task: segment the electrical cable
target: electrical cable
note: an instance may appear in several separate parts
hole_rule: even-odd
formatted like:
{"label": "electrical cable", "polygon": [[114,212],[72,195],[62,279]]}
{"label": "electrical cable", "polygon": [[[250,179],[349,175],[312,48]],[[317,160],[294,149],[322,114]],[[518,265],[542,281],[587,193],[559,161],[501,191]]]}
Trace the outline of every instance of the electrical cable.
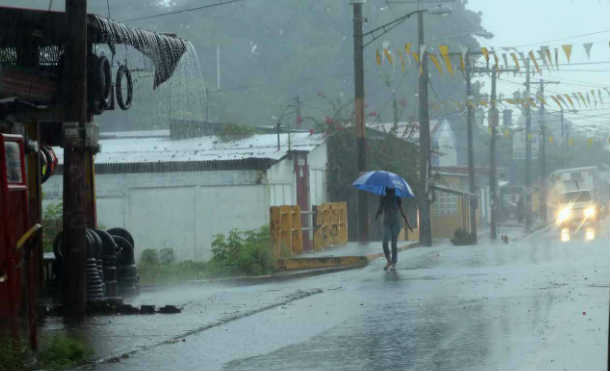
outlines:
{"label": "electrical cable", "polygon": [[226,0],[201,6],[197,7],[161,13],[153,15],[138,17],[127,19],[122,20],[119,22],[133,22],[157,18],[167,16],[180,14],[192,12],[210,8],[217,7],[234,3],[246,1],[247,0]]}

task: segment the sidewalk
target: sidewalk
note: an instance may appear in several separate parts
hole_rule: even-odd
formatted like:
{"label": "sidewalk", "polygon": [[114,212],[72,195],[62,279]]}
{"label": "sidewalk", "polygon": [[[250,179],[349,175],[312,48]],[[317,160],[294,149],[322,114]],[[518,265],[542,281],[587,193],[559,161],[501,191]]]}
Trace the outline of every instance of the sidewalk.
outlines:
{"label": "sidewalk", "polygon": [[[290,271],[314,269],[346,267],[361,267],[366,266],[370,261],[384,256],[382,249],[382,243],[378,241],[364,243],[356,242],[352,242],[318,251],[308,252],[295,257],[280,259],[279,264],[281,270],[286,271]],[[419,245],[414,241],[399,241],[398,246],[398,251],[402,251]]]}

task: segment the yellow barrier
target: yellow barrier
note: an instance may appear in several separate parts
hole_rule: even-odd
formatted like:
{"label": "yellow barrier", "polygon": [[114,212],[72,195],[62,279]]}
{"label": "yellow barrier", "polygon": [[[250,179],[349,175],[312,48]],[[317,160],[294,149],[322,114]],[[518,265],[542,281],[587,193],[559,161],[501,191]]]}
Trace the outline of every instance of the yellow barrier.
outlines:
{"label": "yellow barrier", "polygon": [[314,250],[320,250],[335,245],[346,244],[348,240],[347,217],[347,205],[344,201],[337,203],[328,203],[322,204],[316,207],[316,216],[314,226],[315,230],[314,235]]}
{"label": "yellow barrier", "polygon": [[301,254],[303,249],[301,218],[300,208],[297,206],[278,206],[270,208],[270,230],[272,242],[272,253],[275,259]]}

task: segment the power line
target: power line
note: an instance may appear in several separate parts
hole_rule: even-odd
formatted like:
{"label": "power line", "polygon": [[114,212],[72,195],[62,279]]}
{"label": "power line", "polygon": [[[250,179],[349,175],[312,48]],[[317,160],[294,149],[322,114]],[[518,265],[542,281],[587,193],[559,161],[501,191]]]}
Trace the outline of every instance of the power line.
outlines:
{"label": "power line", "polygon": [[132,18],[119,21],[121,22],[132,22],[150,19],[179,14],[191,12],[230,4],[244,1],[246,0],[226,0],[222,1],[197,7],[179,10],[162,13],[146,16]]}
{"label": "power line", "polygon": [[515,48],[533,46],[548,43],[550,43],[562,41],[579,38],[595,35],[604,33],[608,33],[610,30],[608,29],[606,30],[605,30],[594,32],[569,36],[562,38],[531,43],[527,44],[515,45],[510,46],[510,47]]}

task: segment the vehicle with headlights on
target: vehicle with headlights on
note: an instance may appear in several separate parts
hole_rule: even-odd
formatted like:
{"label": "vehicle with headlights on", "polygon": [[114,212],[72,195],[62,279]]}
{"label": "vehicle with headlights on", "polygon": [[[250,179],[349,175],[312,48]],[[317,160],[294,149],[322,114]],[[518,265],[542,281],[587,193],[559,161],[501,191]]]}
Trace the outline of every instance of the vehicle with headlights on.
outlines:
{"label": "vehicle with headlights on", "polygon": [[560,197],[560,202],[558,206],[555,222],[560,232],[561,241],[565,242],[577,237],[584,237],[585,240],[594,240],[598,229],[600,213],[600,206],[590,190],[579,190],[563,193]]}

